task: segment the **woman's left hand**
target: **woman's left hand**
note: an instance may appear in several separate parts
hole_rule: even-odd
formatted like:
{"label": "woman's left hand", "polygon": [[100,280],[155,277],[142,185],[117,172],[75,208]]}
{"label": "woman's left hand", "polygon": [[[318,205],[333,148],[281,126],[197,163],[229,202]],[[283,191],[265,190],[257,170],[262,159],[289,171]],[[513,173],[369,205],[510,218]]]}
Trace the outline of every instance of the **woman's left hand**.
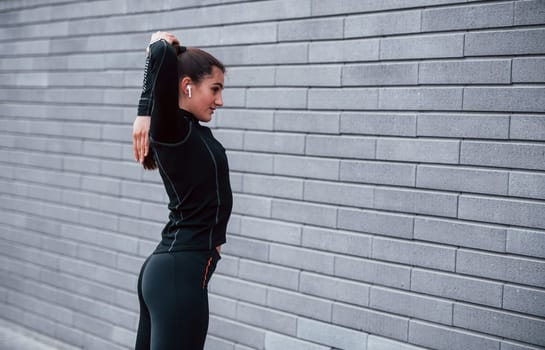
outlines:
{"label": "woman's left hand", "polygon": [[136,161],[143,163],[144,159],[147,155],[149,150],[149,139],[148,135],[150,127],[151,117],[149,116],[137,116],[133,124],[133,150]]}

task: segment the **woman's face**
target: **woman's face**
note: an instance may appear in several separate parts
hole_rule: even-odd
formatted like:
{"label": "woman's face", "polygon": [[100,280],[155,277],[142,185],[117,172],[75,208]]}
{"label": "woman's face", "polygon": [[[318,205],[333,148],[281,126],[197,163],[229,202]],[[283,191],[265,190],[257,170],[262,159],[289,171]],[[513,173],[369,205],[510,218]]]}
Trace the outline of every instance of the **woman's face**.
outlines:
{"label": "woman's face", "polygon": [[214,66],[210,75],[205,76],[198,84],[191,83],[191,93],[192,97],[185,100],[185,104],[184,108],[190,112],[199,120],[205,122],[209,122],[216,108],[223,106],[222,92],[224,85],[224,74],[218,67]]}

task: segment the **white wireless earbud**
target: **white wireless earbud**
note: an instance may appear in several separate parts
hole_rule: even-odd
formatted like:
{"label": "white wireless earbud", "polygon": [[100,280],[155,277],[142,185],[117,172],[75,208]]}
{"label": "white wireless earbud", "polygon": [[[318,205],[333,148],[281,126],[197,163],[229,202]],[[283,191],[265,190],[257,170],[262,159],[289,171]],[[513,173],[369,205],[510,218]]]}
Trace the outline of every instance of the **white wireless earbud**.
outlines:
{"label": "white wireless earbud", "polygon": [[191,98],[192,96],[191,89],[191,85],[187,85],[188,93],[188,97]]}

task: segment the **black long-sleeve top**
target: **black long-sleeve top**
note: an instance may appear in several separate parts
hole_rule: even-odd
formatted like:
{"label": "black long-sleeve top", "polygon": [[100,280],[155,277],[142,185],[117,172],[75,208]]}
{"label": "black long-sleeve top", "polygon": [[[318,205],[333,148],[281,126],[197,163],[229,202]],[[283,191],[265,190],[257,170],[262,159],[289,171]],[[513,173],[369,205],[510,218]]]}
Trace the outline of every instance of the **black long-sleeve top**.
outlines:
{"label": "black long-sleeve top", "polygon": [[228,161],[223,146],[214,138],[210,129],[201,125],[191,113],[178,107],[177,57],[175,49],[163,39],[150,44],[145,70],[143,88],[138,107],[138,116],[151,116],[150,133],[150,144],[169,199],[170,218],[162,231],[162,239],[156,248],[155,253],[185,250],[209,250],[216,246],[226,242],[226,227],[232,208],[232,194],[229,179]]}

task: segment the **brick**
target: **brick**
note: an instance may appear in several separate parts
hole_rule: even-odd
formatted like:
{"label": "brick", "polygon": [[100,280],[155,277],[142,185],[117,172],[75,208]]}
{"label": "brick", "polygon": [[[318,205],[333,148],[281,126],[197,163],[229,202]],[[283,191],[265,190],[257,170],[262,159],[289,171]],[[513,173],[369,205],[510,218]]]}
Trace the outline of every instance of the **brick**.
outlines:
{"label": "brick", "polygon": [[267,300],[267,306],[278,310],[285,311],[301,316],[305,316],[324,321],[331,321],[331,313],[332,303],[319,298],[314,297],[293,292],[289,292],[284,290],[276,289],[268,289]]}
{"label": "brick", "polygon": [[525,344],[526,345],[518,344],[518,343],[502,341],[500,345],[501,346],[501,350],[538,350],[538,348],[536,347],[532,347]]}
{"label": "brick", "polygon": [[4,46],[8,55],[18,55],[22,56],[31,55],[46,55],[50,53],[52,47],[54,48],[55,41],[45,40],[30,40],[26,41],[27,45],[23,45],[23,43],[19,42],[10,42],[4,43]]}
{"label": "brick", "polygon": [[368,306],[369,302],[369,297],[370,285],[338,278],[335,278],[318,274],[306,272],[301,272],[300,279],[299,291],[308,294],[337,301],[341,301],[362,306]]}
{"label": "brick", "polygon": [[343,209],[338,209],[338,220],[337,227],[350,230],[367,233],[372,233],[389,236],[408,238],[412,238],[413,226],[413,217],[408,215],[389,213],[371,210]]}
{"label": "brick", "polygon": [[416,239],[439,243],[482,249],[500,252],[505,252],[505,246],[507,238],[507,230],[502,227],[459,221],[432,218],[416,217],[414,223],[414,238]]}
{"label": "brick", "polygon": [[413,186],[415,182],[416,166],[411,164],[368,161],[355,161],[343,160],[340,164],[340,179],[343,181],[348,181],[361,183],[384,184],[390,185]]}
{"label": "brick", "polygon": [[524,172],[518,172],[514,171],[509,174],[509,196],[524,197],[541,199],[545,199],[545,175],[540,174],[536,173]]}
{"label": "brick", "polygon": [[246,46],[234,46],[211,48],[207,51],[219,59],[227,66],[236,66],[266,64],[285,64],[308,63],[308,43],[281,43],[279,44],[270,44]]}
{"label": "brick", "polygon": [[464,53],[464,38],[462,34],[443,34],[439,35],[434,35],[412,36],[393,38],[387,38],[381,39],[380,48],[380,59],[388,60],[393,59],[439,58],[456,57],[463,57]]}
{"label": "brick", "polygon": [[298,225],[258,218],[246,217],[241,218],[241,226],[240,230],[241,234],[245,236],[263,240],[269,240],[278,242],[298,245],[301,240],[301,227]]}
{"label": "brick", "polygon": [[371,1],[349,0],[342,0],[334,4],[326,0],[316,0],[312,2],[312,15],[326,15],[350,13],[361,12],[373,12],[387,10],[394,10],[419,6],[446,4],[457,3],[464,3],[468,0],[420,0],[410,3],[402,0],[388,1]]}
{"label": "brick", "polygon": [[415,85],[418,81],[418,65],[414,63],[388,63],[384,64],[379,64],[345,65],[342,71],[342,86],[377,86],[400,85]]}
{"label": "brick", "polygon": [[379,90],[378,105],[378,109],[407,110],[458,110],[462,109],[462,89],[449,87],[434,88],[416,87],[414,88],[382,88]]}
{"label": "brick", "polygon": [[45,169],[11,167],[10,169],[13,170],[13,177],[19,180],[27,180],[33,182],[42,183],[51,186],[57,186],[65,188],[80,188],[80,182],[83,189],[83,181],[80,175],[64,172],[53,171]]}
{"label": "brick", "polygon": [[63,21],[61,22],[48,22],[40,24],[33,24],[21,26],[16,30],[12,30],[15,28],[5,28],[1,36],[3,40],[7,39],[24,38],[35,38],[51,36],[64,36],[68,35],[68,31],[69,21]]}
{"label": "brick", "polygon": [[373,197],[374,189],[370,186],[351,185],[326,182],[311,181],[307,180],[304,187],[304,199],[308,201],[321,202],[328,204],[337,204],[373,208]]}
{"label": "brick", "polygon": [[256,196],[251,195],[233,194],[233,213],[262,217],[271,217],[271,212],[272,202],[270,198],[264,198]]}
{"label": "brick", "polygon": [[246,106],[250,108],[278,108],[299,109],[303,109],[307,107],[307,90],[303,88],[284,88],[280,89],[256,88],[249,88],[247,91]]}
{"label": "brick", "polygon": [[505,171],[471,168],[467,167],[456,167],[425,165],[417,165],[417,171],[416,186],[426,188],[468,192],[485,193],[490,194],[507,195],[509,174]]}
{"label": "brick", "polygon": [[[235,25],[223,26],[221,31],[219,31],[215,28],[211,29],[211,33],[216,32],[220,32],[220,38],[219,42],[222,45],[247,44],[256,43],[260,44],[269,43],[275,43],[279,36],[277,33],[277,23],[253,23],[249,24]],[[191,33],[186,33],[187,37],[191,38]],[[216,41],[211,44],[213,45],[219,43]],[[197,46],[205,46],[199,43]],[[202,27],[198,29],[202,32]]]}
{"label": "brick", "polygon": [[337,211],[335,207],[331,206],[301,202],[274,199],[272,202],[272,218],[281,219],[301,223],[305,223],[329,227],[335,227],[337,220]]}
{"label": "brick", "polygon": [[378,337],[371,334],[368,338],[368,348],[371,349],[397,350],[420,350],[421,348],[404,343],[395,341],[385,338]]}
{"label": "brick", "polygon": [[500,111],[523,112],[544,112],[545,95],[542,88],[538,87],[513,87],[505,88],[501,87],[491,88],[470,87],[464,88],[463,105],[463,110],[474,111]]}
{"label": "brick", "polygon": [[83,348],[84,344],[85,333],[79,330],[60,324],[57,324],[54,326],[55,330],[54,332],[55,338],[64,343],[64,344],[60,345],[56,345],[63,349],[61,346],[67,346],[66,350],[68,350],[71,348],[65,344],[69,344],[76,347]]}
{"label": "brick", "polygon": [[278,39],[281,41],[309,40],[332,39],[343,39],[343,18],[320,18],[318,19],[309,19],[293,21],[283,21],[278,23]]}
{"label": "brick", "polygon": [[379,135],[408,136],[416,136],[416,115],[412,114],[384,113],[354,112],[341,113],[340,126],[340,132],[348,134]]}
{"label": "brick", "polygon": [[314,178],[320,179],[337,180],[339,176],[339,160],[333,159],[326,159],[315,157],[302,157],[296,156],[274,155],[274,175],[281,175]]}
{"label": "brick", "polygon": [[423,162],[446,163],[458,163],[458,159],[459,141],[451,140],[408,139],[394,138],[381,138],[377,140],[377,146],[376,155],[377,159],[408,161]]}
{"label": "brick", "polygon": [[545,228],[545,206],[543,203],[530,201],[488,198],[476,196],[462,195],[459,199],[459,206],[458,217],[464,219],[523,226],[539,228]]}
{"label": "brick", "polygon": [[408,319],[369,309],[351,306],[338,303],[333,304],[333,322],[334,324],[351,328],[399,340],[406,341],[408,332]]}
{"label": "brick", "polygon": [[449,273],[413,268],[411,276],[411,291],[439,296],[440,297],[471,302],[478,304],[502,308],[503,284],[477,278],[473,278]]}
{"label": "brick", "polygon": [[229,67],[225,74],[225,85],[235,87],[260,86],[273,86],[275,82],[275,67],[263,67]]}
{"label": "brick", "polygon": [[532,82],[539,83],[545,81],[545,59],[539,58],[514,58],[512,61],[512,78],[513,82],[522,82],[520,83],[528,82]]}
{"label": "brick", "polygon": [[347,110],[370,109],[376,109],[378,101],[378,90],[374,88],[345,88],[341,89],[323,88],[311,88],[308,93],[308,109],[343,109]]}
{"label": "brick", "polygon": [[532,256],[540,258],[545,258],[545,233],[537,230],[533,231],[513,228],[509,228],[507,231],[506,251],[510,253]]}
{"label": "brick", "polygon": [[[226,6],[214,7],[207,7],[199,10],[203,18],[210,22],[210,18],[217,18],[217,23],[234,22],[244,22],[269,19],[281,19],[301,17],[308,17],[311,12],[311,4],[308,0],[299,2],[295,7],[290,1],[284,0],[268,4],[257,4],[253,3],[231,4]],[[223,13],[224,17],[220,17]],[[201,4],[199,1],[197,4]]]}
{"label": "brick", "polygon": [[299,111],[275,111],[274,118],[274,130],[285,131],[293,131],[319,133],[338,134],[339,132],[339,113],[319,112],[311,111],[313,112]]}
{"label": "brick", "polygon": [[542,317],[545,316],[545,292],[542,290],[506,284],[504,287],[503,296],[503,302],[502,309],[511,310]]}
{"label": "brick", "polygon": [[299,282],[299,276],[300,272],[296,269],[273,265],[260,262],[243,259],[241,259],[239,265],[239,273],[238,277],[247,280],[290,290],[297,290]]}
{"label": "brick", "polygon": [[545,170],[545,146],[540,144],[509,142],[511,143],[493,142],[471,141],[462,141],[460,152],[460,163],[470,165],[507,167],[528,169]]}
{"label": "brick", "polygon": [[514,6],[515,6],[514,24],[517,25],[544,24],[545,20],[545,8],[543,3],[539,0],[532,1],[525,1],[515,2]]}
{"label": "brick", "polygon": [[356,349],[367,350],[367,333],[355,331],[334,325],[303,318],[299,318],[297,321],[297,337],[300,338],[342,349]]}
{"label": "brick", "polygon": [[317,86],[341,86],[341,70],[342,66],[338,65],[306,65],[304,66],[280,66],[276,67],[275,80],[276,84],[283,86],[314,87]]}
{"label": "brick", "polygon": [[247,152],[243,152],[229,151],[227,153],[229,161],[229,166],[231,171],[250,172],[256,173],[273,174],[273,155]]}
{"label": "brick", "polygon": [[220,274],[214,275],[208,289],[212,293],[240,301],[242,295],[244,297],[244,301],[255,303],[261,305],[265,305],[267,294],[267,290],[263,285],[227,276]]}
{"label": "brick", "polygon": [[[103,177],[100,178],[106,183],[102,186],[114,186],[109,184],[118,181],[120,182],[117,184],[121,186],[121,196],[131,198],[143,200],[141,199],[162,203],[168,203],[168,197],[164,188],[164,185],[160,184],[146,183],[125,180],[123,181],[115,179],[110,179]],[[82,181],[82,188],[84,188]],[[114,191],[109,193],[115,193]]]}
{"label": "brick", "polygon": [[302,340],[271,332],[267,332],[265,336],[265,349],[278,350],[286,349],[303,350],[329,350],[331,347],[319,345],[315,343],[307,342]]}
{"label": "brick", "polygon": [[242,191],[243,183],[243,175],[240,173],[230,172],[230,183],[232,191],[233,192],[244,192]]}
{"label": "brick", "polygon": [[300,134],[286,133],[281,133],[277,132],[273,133],[248,131],[244,133],[244,150],[251,151],[257,151],[288,154],[303,154],[305,149],[305,136]]}
{"label": "brick", "polygon": [[449,327],[435,325],[414,320],[409,320],[409,342],[414,344],[436,349],[445,350],[461,350],[470,349],[497,350],[499,347],[499,341],[494,338],[483,336],[477,333],[470,332]]}
{"label": "brick", "polygon": [[97,142],[88,140],[84,140],[82,144],[81,154],[87,156],[92,156],[101,158],[105,158],[122,159],[122,147],[119,143],[103,142],[105,141]]}
{"label": "brick", "polygon": [[474,61],[454,61],[424,62],[419,64],[418,77],[418,82],[422,84],[509,84],[511,81],[511,60],[476,60]]}
{"label": "brick", "polygon": [[338,277],[343,277],[352,279],[363,282],[403,289],[409,289],[410,283],[410,268],[401,265],[381,262],[373,260],[340,256],[335,256],[335,264],[334,275]]}
{"label": "brick", "polygon": [[213,134],[216,139],[222,144],[224,148],[231,150],[243,150],[244,132],[237,130],[219,129],[215,129],[217,130],[213,130]]}
{"label": "brick", "polygon": [[293,336],[296,335],[297,329],[297,318],[293,315],[282,312],[267,309],[263,307],[241,302],[237,304],[237,320],[253,325],[253,326],[270,330]]}
{"label": "brick", "polygon": [[374,191],[374,203],[373,208],[422,214],[456,217],[457,211],[457,195],[438,192],[426,191],[418,191],[410,189],[403,189],[376,187]]}
{"label": "brick", "polygon": [[375,152],[375,138],[365,137],[343,136],[334,136],[308,135],[306,138],[306,143],[305,152],[309,155],[332,156],[339,157],[362,158],[374,158]]}
{"label": "brick", "polygon": [[510,135],[509,135],[511,139],[522,139],[540,141],[545,139],[545,117],[538,116],[518,115],[512,115],[511,118],[510,131]]}
{"label": "brick", "polygon": [[470,32],[465,35],[464,54],[468,56],[503,55],[534,54],[541,54],[545,49],[545,30],[541,29],[522,29],[520,30],[492,31],[486,32]]}
{"label": "brick", "polygon": [[295,199],[303,199],[303,180],[284,177],[275,177],[259,175],[244,174],[243,179],[243,192],[250,194],[260,194],[268,196]]}
{"label": "brick", "polygon": [[376,259],[401,263],[449,271],[454,271],[455,265],[455,249],[432,244],[407,241],[392,239],[373,237],[372,257]]}
{"label": "brick", "polygon": [[452,30],[465,29],[477,29],[494,27],[511,26],[513,22],[513,3],[497,3],[499,4],[449,7],[423,10],[422,14],[422,31],[428,31]]}
{"label": "brick", "polygon": [[[217,266],[216,270],[219,276],[220,275],[234,277],[238,276],[239,264],[239,259],[235,257],[232,257],[226,254],[222,254],[222,262]],[[152,246],[149,250],[150,254],[155,247]]]}
{"label": "brick", "polygon": [[247,258],[260,261],[267,261],[269,256],[269,245],[265,242],[247,238],[230,235],[229,239],[229,243],[223,248],[222,252],[227,254],[243,258]]}
{"label": "brick", "polygon": [[492,138],[505,139],[509,137],[509,116],[503,115],[496,115],[474,114],[469,115],[453,114],[443,114],[433,113],[431,114],[419,114],[417,124],[418,124],[417,133],[418,136],[438,136],[451,137],[474,138]]}
{"label": "brick", "polygon": [[209,292],[209,309],[211,315],[227,317],[232,319],[236,318],[236,310],[238,302],[234,300],[216,295]]}
{"label": "brick", "polygon": [[[118,160],[108,160],[104,159],[99,161],[100,166],[96,168],[100,170],[100,175],[110,176],[112,177],[136,180],[140,180],[143,172],[143,169],[141,165],[133,161],[131,162],[122,162]],[[79,163],[77,167],[76,171],[80,170],[85,168],[88,173],[90,169],[86,167],[90,167],[91,159],[80,159]],[[66,165],[66,157],[65,159],[65,167]],[[84,164],[88,164],[84,166],[80,166]]]}
{"label": "brick", "polygon": [[371,238],[370,236],[337,230],[317,228],[316,227],[304,226],[303,228],[302,241],[302,246],[314,248],[327,251],[364,257],[369,257],[371,250]]}
{"label": "brick", "polygon": [[522,341],[533,344],[543,346],[545,343],[545,321],[541,319],[522,316],[515,314],[462,304],[455,304],[454,309],[454,326],[472,329],[482,332]]}
{"label": "brick", "polygon": [[496,254],[484,253],[462,249],[457,250],[456,273],[463,273],[475,276],[490,278],[533,286],[542,287],[545,285],[545,265],[541,260],[500,255]]}
{"label": "brick", "polygon": [[324,273],[329,275],[333,274],[334,255],[329,253],[302,248],[276,244],[271,244],[269,258],[269,262],[286,266],[298,268],[304,270]]}
{"label": "brick", "polygon": [[444,324],[448,325],[452,324],[452,313],[453,303],[436,298],[425,296],[421,296],[411,293],[372,286],[370,293],[370,306],[371,308],[402,315]]}
{"label": "brick", "polygon": [[415,33],[420,32],[421,23],[421,11],[414,11],[390,12],[389,13],[354,16],[350,16],[345,19],[345,38],[372,36],[380,36],[394,34],[398,34]]}
{"label": "brick", "polygon": [[311,42],[309,45],[309,54],[308,59],[310,63],[333,62],[343,62],[366,61],[377,61],[379,58],[379,39],[360,39],[358,40],[326,41]]}
{"label": "brick", "polygon": [[99,229],[77,225],[67,224],[63,224],[58,233],[59,237],[92,244],[97,246],[116,250],[130,254],[135,254],[137,251],[137,240],[126,236],[109,232]]}
{"label": "brick", "polygon": [[213,316],[211,316],[209,323],[209,334],[227,340],[235,341],[240,344],[247,345],[255,349],[263,349],[266,332],[256,327],[251,326],[231,320]]}

